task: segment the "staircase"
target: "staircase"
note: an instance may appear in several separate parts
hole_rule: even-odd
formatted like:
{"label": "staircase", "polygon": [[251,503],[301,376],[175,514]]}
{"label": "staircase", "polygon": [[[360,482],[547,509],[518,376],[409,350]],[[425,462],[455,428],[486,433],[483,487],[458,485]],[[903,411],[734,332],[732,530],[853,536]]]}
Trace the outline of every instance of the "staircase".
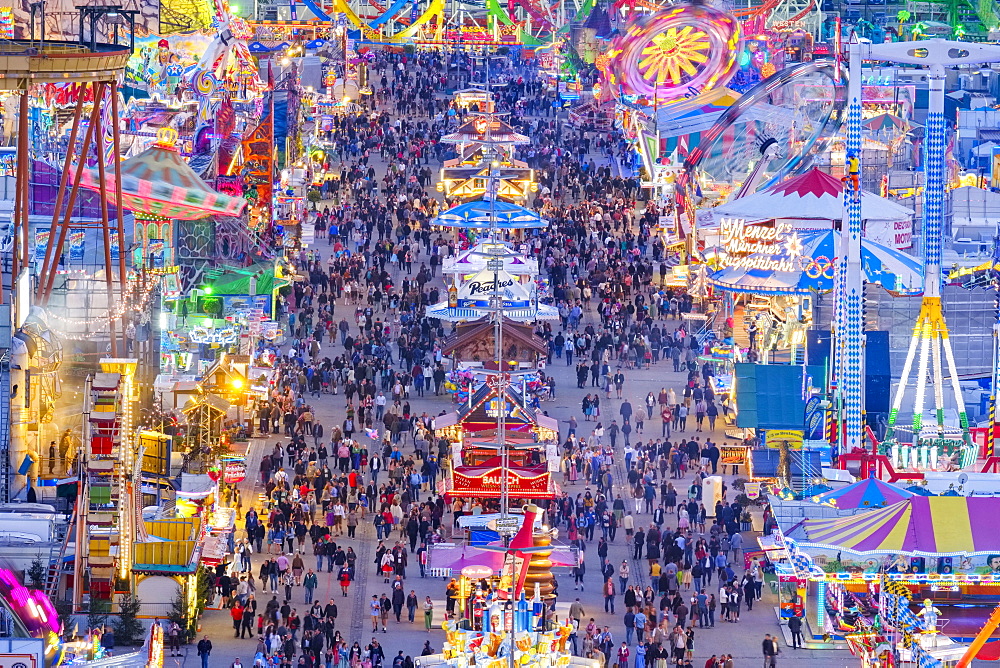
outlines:
{"label": "staircase", "polygon": [[702,349],[706,343],[716,340],[719,337],[715,331],[714,327],[719,311],[714,311],[706,320],[704,323],[695,334],[695,338]]}
{"label": "staircase", "polygon": [[75,509],[66,525],[57,528],[58,534],[52,541],[44,585],[44,591],[53,602],[60,600],[59,595],[60,586],[64,575],[72,573],[72,569],[66,570],[65,565],[65,557],[72,538],[77,516]]}

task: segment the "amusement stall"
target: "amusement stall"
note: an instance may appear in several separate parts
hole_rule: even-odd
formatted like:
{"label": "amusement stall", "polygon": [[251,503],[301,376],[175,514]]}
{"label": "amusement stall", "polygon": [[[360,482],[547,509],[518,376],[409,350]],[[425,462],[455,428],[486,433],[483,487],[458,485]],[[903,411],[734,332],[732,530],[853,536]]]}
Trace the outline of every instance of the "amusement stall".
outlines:
{"label": "amusement stall", "polygon": [[883,613],[887,587],[917,604],[915,614],[923,618],[922,631],[940,633],[957,642],[973,640],[1000,601],[1000,551],[995,537],[990,533],[990,518],[1000,511],[1000,499],[989,497],[932,496],[912,495],[894,503],[845,517],[805,520],[773,536],[780,572],[800,583],[800,599],[811,637],[844,637],[872,625],[876,616]]}

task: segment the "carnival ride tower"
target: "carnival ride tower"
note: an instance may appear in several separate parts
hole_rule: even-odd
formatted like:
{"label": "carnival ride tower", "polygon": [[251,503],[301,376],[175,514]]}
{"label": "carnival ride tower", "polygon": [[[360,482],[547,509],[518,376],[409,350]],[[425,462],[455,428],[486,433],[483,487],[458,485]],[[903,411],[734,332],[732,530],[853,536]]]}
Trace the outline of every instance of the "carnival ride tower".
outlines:
{"label": "carnival ride tower", "polygon": [[[851,81],[860,77],[861,59],[867,59],[928,66],[930,93],[925,145],[924,255],[925,263],[924,296],[890,412],[888,430],[883,446],[899,466],[912,468],[939,468],[939,457],[948,459],[947,468],[961,468],[976,463],[976,450],[971,438],[947,327],[942,311],[940,291],[941,280],[942,212],[945,193],[944,173],[945,161],[944,76],[947,67],[1000,61],[1000,47],[934,39],[919,42],[921,48],[915,50],[912,43],[881,44],[851,44]],[[845,285],[847,299],[839,323],[844,329],[847,346],[843,348],[840,379],[845,397],[846,451],[860,446],[861,409],[849,399],[860,396],[861,366],[862,345],[850,345],[862,327],[860,304],[851,300],[850,287]],[[897,422],[915,360],[918,366],[914,380],[913,429],[912,447],[904,448],[897,444]],[[954,394],[959,422],[958,430],[945,425],[945,391],[948,386]],[[924,429],[923,416],[928,384],[933,385],[935,426]],[[848,114],[848,151],[850,155],[852,137],[860,138],[860,114],[852,113]],[[849,240],[847,271],[850,280],[852,256],[860,254],[860,239]],[[860,207],[847,202],[849,224],[860,223]],[[948,371],[947,387],[942,362],[942,352]],[[859,151],[853,159],[861,160]]]}

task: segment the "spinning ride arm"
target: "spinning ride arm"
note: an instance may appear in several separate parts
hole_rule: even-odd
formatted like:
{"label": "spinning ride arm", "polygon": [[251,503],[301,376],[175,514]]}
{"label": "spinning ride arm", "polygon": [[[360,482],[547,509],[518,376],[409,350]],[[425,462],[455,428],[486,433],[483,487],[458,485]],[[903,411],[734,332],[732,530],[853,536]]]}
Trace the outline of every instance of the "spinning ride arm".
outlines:
{"label": "spinning ride arm", "polygon": [[965,653],[957,663],[955,668],[968,668],[973,660],[989,639],[1000,624],[1000,605],[993,612],[968,648]]}

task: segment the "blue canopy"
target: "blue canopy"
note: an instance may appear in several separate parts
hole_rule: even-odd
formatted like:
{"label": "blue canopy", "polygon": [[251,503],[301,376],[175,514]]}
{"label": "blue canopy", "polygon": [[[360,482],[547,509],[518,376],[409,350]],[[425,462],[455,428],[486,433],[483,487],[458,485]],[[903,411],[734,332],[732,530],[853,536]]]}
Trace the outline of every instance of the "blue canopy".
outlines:
{"label": "blue canopy", "polygon": [[521,206],[502,201],[475,201],[456,206],[441,214],[433,220],[432,224],[447,227],[486,229],[494,227],[498,229],[515,229],[542,228],[548,226],[548,221],[541,218],[534,212]]}

